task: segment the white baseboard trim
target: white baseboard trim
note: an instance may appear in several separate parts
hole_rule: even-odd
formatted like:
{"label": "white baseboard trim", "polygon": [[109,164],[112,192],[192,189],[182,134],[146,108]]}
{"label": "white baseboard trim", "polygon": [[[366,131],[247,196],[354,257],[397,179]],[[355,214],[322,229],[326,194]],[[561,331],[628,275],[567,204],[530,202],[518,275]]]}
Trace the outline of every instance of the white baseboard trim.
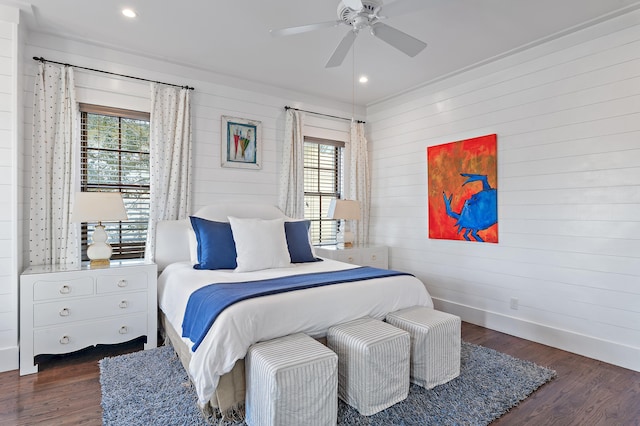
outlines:
{"label": "white baseboard trim", "polygon": [[19,348],[17,347],[0,348],[0,372],[4,372],[13,370],[17,370],[19,367]]}
{"label": "white baseboard trim", "polygon": [[469,306],[437,298],[433,298],[435,309],[450,313],[459,316],[464,321],[490,329],[560,349],[636,371],[640,372],[640,348],[629,346],[584,335],[566,330],[559,329],[493,312],[485,311]]}

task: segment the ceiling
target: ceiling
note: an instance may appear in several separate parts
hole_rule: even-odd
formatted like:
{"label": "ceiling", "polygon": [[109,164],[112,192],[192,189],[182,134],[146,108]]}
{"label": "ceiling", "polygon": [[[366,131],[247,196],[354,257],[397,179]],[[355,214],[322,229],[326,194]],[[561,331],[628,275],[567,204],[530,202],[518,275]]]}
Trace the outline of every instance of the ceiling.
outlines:
{"label": "ceiling", "polygon": [[[336,20],[337,0],[77,0],[0,0],[28,11],[25,21],[30,30],[94,43],[244,79],[351,103],[353,99],[354,60],[350,52],[341,67],[326,69],[324,65],[349,28],[343,25],[313,32],[278,38],[270,36],[268,30]],[[639,0],[424,0],[425,5],[421,10],[386,20],[388,24],[428,43],[428,47],[412,59],[362,30],[355,43],[355,74],[367,74],[369,81],[366,85],[356,84],[355,103],[367,105],[531,44],[552,38],[571,30],[640,7]],[[126,19],[119,11],[128,6],[138,13],[137,19]]]}

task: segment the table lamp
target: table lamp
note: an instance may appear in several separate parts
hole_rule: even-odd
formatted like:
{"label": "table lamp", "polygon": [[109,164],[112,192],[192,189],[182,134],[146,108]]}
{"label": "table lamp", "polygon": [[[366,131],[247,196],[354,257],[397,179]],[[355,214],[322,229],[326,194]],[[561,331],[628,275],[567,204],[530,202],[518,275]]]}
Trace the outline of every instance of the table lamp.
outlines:
{"label": "table lamp", "polygon": [[329,218],[345,221],[344,225],[337,234],[337,239],[338,245],[341,245],[347,248],[353,246],[354,236],[352,232],[349,229],[347,220],[360,220],[360,209],[359,202],[355,200],[337,199],[333,199],[330,204],[328,214]]}
{"label": "table lamp", "polygon": [[92,242],[87,249],[87,255],[90,260],[90,267],[94,268],[99,267],[109,267],[112,253],[112,247],[107,243],[108,236],[101,221],[119,221],[128,219],[121,192],[76,192],[73,206],[72,219],[73,222],[98,222],[94,230],[92,237]]}

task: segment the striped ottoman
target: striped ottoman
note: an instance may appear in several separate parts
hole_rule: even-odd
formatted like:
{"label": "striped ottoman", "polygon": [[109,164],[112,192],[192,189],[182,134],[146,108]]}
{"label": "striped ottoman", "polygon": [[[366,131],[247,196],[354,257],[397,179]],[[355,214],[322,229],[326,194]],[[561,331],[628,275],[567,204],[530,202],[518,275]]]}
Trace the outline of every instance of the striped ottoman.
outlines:
{"label": "striped ottoman", "polygon": [[308,425],[337,425],[337,355],[321,343],[304,334],[300,333],[255,344],[250,347],[245,360],[245,370],[247,387],[246,394],[246,423],[251,426],[258,425],[289,425],[293,426]]}
{"label": "striped ottoman", "polygon": [[338,396],[348,404],[357,409],[359,413],[365,416],[373,415],[407,398],[409,387],[409,367],[410,337],[408,333],[381,321],[368,317],[334,326],[329,329],[327,335],[327,345],[338,354]]}
{"label": "striped ottoman", "polygon": [[387,314],[386,321],[394,326],[410,332],[411,338],[411,382],[429,389],[458,377],[460,370],[461,330],[461,321],[459,317],[422,306],[416,306]]}

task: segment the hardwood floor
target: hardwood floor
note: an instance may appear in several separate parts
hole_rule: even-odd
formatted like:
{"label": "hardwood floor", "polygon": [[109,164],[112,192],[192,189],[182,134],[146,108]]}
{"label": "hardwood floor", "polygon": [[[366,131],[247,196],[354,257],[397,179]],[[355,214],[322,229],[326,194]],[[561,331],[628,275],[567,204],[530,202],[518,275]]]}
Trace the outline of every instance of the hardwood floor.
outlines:
{"label": "hardwood floor", "polygon": [[[584,425],[640,425],[640,373],[618,367],[466,323],[462,324],[462,336],[465,341],[494,349],[557,370],[558,377],[542,387],[518,406],[493,423],[493,425]],[[102,416],[98,361],[105,356],[113,356],[142,349],[142,341],[136,341],[114,347],[101,347],[88,349],[71,355],[50,357],[40,362],[40,373],[21,377],[17,371],[0,373],[0,425],[100,425]]]}
{"label": "hardwood floor", "polygon": [[542,425],[619,426],[640,425],[640,373],[564,351],[469,324],[463,323],[462,336],[465,341],[494,349],[521,359],[532,361],[539,365],[554,369],[557,373],[557,378],[544,385],[518,406],[491,424],[496,426],[513,425],[523,425],[538,426]]}

